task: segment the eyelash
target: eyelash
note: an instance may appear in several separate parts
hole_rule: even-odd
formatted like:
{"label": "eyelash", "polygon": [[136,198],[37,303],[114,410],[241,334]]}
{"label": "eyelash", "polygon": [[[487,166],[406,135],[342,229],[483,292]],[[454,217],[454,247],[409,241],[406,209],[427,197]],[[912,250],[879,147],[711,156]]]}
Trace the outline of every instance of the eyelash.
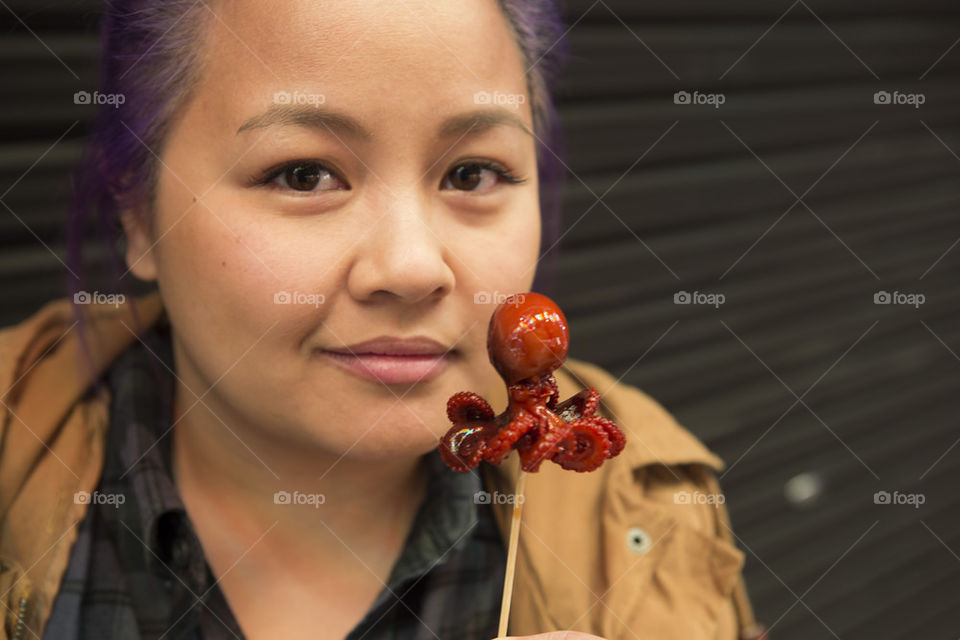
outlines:
{"label": "eyelash", "polygon": [[[321,162],[314,160],[302,159],[286,162],[280,165],[276,165],[260,173],[251,180],[251,185],[270,187],[272,183],[277,177],[282,175],[288,170],[302,165],[313,164],[330,173],[340,180],[345,182],[338,173]],[[444,176],[444,178],[455,168],[465,165],[474,165],[494,172],[506,183],[510,185],[523,184],[527,179],[516,175],[508,168],[492,161],[480,159],[481,160],[466,160],[457,162]],[[292,189],[285,189],[281,187],[276,187],[284,190],[297,191]],[[307,190],[299,193],[312,193]]]}
{"label": "eyelash", "polygon": [[[522,178],[516,175],[506,167],[492,161],[482,160],[469,160],[461,161],[454,165],[451,169],[464,165],[474,165],[484,169],[492,170],[495,173],[508,184],[514,185],[526,182],[526,178]],[[445,176],[449,174],[449,170]]]}

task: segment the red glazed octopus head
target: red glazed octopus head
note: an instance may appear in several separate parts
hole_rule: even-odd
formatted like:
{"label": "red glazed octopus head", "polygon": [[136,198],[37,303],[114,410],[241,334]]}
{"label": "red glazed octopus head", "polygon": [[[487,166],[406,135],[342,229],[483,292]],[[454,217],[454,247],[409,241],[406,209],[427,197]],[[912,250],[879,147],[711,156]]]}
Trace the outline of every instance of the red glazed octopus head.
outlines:
{"label": "red glazed octopus head", "polygon": [[492,364],[508,385],[531,377],[548,375],[565,361],[569,344],[569,330],[565,316],[557,305],[547,297],[536,293],[529,292],[511,295],[496,308],[491,318],[488,333],[488,353]]}

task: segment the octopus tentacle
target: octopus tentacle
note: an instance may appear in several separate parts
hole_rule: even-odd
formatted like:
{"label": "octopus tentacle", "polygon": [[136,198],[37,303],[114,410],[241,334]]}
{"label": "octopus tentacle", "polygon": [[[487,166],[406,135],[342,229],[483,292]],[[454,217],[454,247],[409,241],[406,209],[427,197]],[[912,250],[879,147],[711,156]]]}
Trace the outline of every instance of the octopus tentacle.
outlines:
{"label": "octopus tentacle", "polygon": [[595,414],[599,406],[600,396],[594,387],[588,387],[588,396],[582,413],[583,417],[590,417]]}
{"label": "octopus tentacle", "polygon": [[599,395],[592,386],[582,390],[561,403],[555,406],[553,410],[565,421],[571,422],[592,416],[596,411],[599,405]]}
{"label": "octopus tentacle", "polygon": [[611,443],[604,428],[598,421],[605,418],[588,418],[571,424],[570,435],[561,442],[551,459],[565,469],[580,472],[587,472],[592,471],[599,467],[607,457],[610,457]]}
{"label": "octopus tentacle", "polygon": [[449,420],[455,425],[481,420],[485,421],[492,420],[495,415],[493,410],[485,399],[474,392],[465,391],[456,393],[449,398],[447,403],[446,412]]}
{"label": "octopus tentacle", "polygon": [[550,458],[561,441],[568,437],[572,426],[544,408],[542,415],[538,417],[538,426],[539,432],[533,444],[523,450],[519,451],[522,469],[527,472],[536,472],[543,461]]}
{"label": "octopus tentacle", "polygon": [[625,445],[626,441],[625,435],[613,421],[601,416],[593,416],[591,419],[601,426],[610,442],[611,446],[607,457],[610,458],[614,457],[621,453]]}
{"label": "octopus tentacle", "polygon": [[492,464],[499,464],[522,436],[536,428],[537,420],[535,416],[524,410],[520,410],[507,425],[491,437],[486,446],[486,450],[483,459]]}
{"label": "octopus tentacle", "polygon": [[463,472],[468,471],[478,464],[485,453],[487,440],[496,432],[496,424],[492,421],[463,425],[456,425],[448,431],[439,444],[439,451],[444,462],[453,470]]}
{"label": "octopus tentacle", "polygon": [[559,391],[558,384],[555,377],[551,374],[543,380],[543,384],[550,392],[544,405],[549,409],[553,411],[559,398]]}

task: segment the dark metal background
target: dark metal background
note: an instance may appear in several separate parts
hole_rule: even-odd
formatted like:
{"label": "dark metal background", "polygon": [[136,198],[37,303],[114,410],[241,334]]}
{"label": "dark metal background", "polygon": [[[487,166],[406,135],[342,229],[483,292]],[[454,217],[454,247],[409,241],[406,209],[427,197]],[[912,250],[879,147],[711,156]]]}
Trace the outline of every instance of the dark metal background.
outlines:
{"label": "dark metal background", "polygon": [[[960,259],[960,6],[953,0],[655,2],[571,0],[566,4],[573,52],[560,98],[569,171],[556,297],[572,323],[572,356],[594,362],[650,393],[728,462],[723,480],[741,547],[747,554],[746,576],[759,614],[778,640],[922,638],[956,639],[960,633],[960,427],[960,338],[957,270]],[[68,173],[94,111],[73,104],[73,91],[95,87],[97,2],[4,1],[0,16],[0,325],[17,322],[51,298],[65,295],[63,229]],[[720,307],[674,304],[679,291],[724,294]],[[675,104],[676,91],[723,94],[720,107]],[[880,291],[924,294],[920,307],[874,304]],[[877,91],[923,95],[920,107],[874,104]],[[877,491],[923,495],[924,505],[875,504]],[[797,476],[816,496],[801,504],[786,499],[785,486]]]}

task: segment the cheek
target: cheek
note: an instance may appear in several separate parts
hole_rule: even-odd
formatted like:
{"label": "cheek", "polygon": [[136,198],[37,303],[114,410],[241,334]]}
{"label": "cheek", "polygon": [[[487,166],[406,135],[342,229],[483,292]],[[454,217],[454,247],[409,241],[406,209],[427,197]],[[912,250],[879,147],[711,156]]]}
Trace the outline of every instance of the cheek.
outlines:
{"label": "cheek", "polygon": [[[157,245],[160,268],[166,274],[167,290],[174,285],[193,291],[201,303],[204,297],[224,302],[235,301],[251,312],[275,305],[275,295],[296,286],[304,293],[317,293],[333,276],[333,260],[337,249],[334,241],[314,242],[306,240],[310,233],[301,220],[279,218],[266,212],[251,210],[242,195],[216,189],[198,202],[183,187],[169,190],[158,199],[158,235],[164,236]],[[330,266],[326,277],[317,277],[325,272],[316,265]]]}
{"label": "cheek", "polygon": [[539,205],[535,206],[536,214],[528,217],[528,223],[526,228],[519,239],[521,246],[519,247],[521,259],[525,261],[529,264],[530,270],[529,278],[532,283],[535,267],[538,260],[541,242],[542,224],[541,215],[539,211]]}
{"label": "cheek", "polygon": [[167,232],[156,246],[159,284],[172,321],[193,350],[206,352],[206,357],[196,352],[215,372],[222,364],[230,365],[241,353],[233,353],[239,344],[244,349],[259,340],[264,347],[273,342],[272,352],[294,348],[327,314],[325,303],[331,299],[332,291],[326,291],[336,276],[332,267],[323,278],[318,278],[317,264],[332,266],[328,243],[305,243],[304,232],[294,224],[276,219],[270,220],[244,209],[242,202],[213,192],[195,205],[188,191],[158,200],[158,235]]}
{"label": "cheek", "polygon": [[537,199],[534,197],[504,216],[503,222],[486,234],[480,251],[473,249],[469,252],[459,254],[472,256],[470,266],[481,280],[477,289],[495,289],[500,292],[515,293],[529,290],[535,275],[540,246],[541,222]]}
{"label": "cheek", "polygon": [[241,223],[224,214],[224,208],[209,198],[195,205],[184,214],[184,207],[174,206],[158,210],[159,233],[164,235],[157,245],[159,280],[165,294],[179,300],[189,299],[209,313],[226,304],[231,307],[243,300],[250,309],[258,307],[275,281],[267,267],[269,246],[265,244]]}
{"label": "cheek", "polygon": [[524,271],[531,268],[530,278],[531,282],[533,276],[532,269],[535,265],[539,254],[542,226],[542,216],[540,210],[540,204],[536,186],[532,186],[529,197],[523,209],[523,215],[517,216],[516,228],[512,233],[517,253],[516,259],[524,263]]}

